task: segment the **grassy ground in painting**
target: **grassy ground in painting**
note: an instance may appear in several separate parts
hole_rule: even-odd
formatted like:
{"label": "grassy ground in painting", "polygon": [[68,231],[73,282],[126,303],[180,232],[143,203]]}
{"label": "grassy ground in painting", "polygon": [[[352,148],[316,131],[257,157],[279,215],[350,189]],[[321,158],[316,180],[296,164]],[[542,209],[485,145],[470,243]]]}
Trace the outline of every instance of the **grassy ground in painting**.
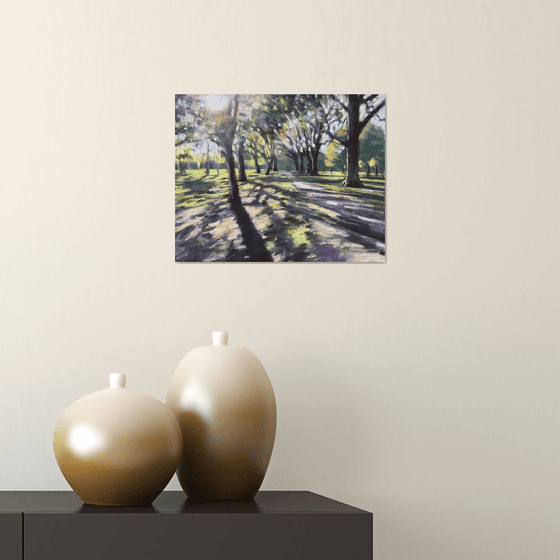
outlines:
{"label": "grassy ground in painting", "polygon": [[231,205],[227,199],[229,190],[227,172],[221,169],[219,176],[213,169],[207,177],[204,170],[192,170],[176,176],[176,261],[264,261],[287,262],[318,261],[337,262],[385,262],[385,183],[382,177],[362,178],[364,189],[342,187],[343,175],[339,173],[324,173],[317,177],[286,171],[275,172],[268,176],[248,171],[248,182],[239,184],[241,203]]}

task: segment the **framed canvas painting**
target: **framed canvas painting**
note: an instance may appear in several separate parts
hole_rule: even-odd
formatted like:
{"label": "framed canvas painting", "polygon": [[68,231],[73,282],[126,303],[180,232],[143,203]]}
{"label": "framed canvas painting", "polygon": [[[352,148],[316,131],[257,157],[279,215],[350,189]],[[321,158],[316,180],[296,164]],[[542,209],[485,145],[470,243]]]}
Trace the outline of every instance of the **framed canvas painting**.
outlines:
{"label": "framed canvas painting", "polygon": [[200,95],[176,94],[175,101],[175,262],[342,262],[385,263],[385,128],[386,120],[385,95],[381,94]]}

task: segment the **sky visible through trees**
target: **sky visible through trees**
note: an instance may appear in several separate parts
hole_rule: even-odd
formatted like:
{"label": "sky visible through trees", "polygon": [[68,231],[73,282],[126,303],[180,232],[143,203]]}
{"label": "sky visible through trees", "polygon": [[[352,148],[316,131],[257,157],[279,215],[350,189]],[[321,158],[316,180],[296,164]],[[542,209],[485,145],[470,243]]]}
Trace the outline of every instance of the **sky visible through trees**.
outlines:
{"label": "sky visible through trees", "polygon": [[315,95],[203,95],[177,94],[175,102],[176,248],[176,262],[240,261],[285,262],[385,262],[385,94]]}

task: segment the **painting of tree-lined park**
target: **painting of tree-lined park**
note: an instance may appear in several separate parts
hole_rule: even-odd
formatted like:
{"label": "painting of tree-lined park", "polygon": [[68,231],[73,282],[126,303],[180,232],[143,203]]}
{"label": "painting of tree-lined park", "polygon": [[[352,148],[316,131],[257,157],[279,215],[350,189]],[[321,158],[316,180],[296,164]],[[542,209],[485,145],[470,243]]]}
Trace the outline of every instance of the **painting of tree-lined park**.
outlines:
{"label": "painting of tree-lined park", "polygon": [[176,262],[385,262],[385,94],[227,95],[205,95],[177,94],[175,100],[175,238]]}

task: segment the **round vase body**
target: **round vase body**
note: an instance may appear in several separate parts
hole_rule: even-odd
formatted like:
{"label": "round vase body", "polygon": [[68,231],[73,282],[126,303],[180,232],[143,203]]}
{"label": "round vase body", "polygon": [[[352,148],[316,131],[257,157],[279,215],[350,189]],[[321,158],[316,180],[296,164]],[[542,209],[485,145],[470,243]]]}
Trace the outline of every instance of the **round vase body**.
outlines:
{"label": "round vase body", "polygon": [[261,486],[271,457],[276,431],[276,402],[271,382],[262,364],[253,353],[243,347],[231,347],[227,345],[227,333],[213,333],[214,345],[195,348],[185,356],[174,373],[167,393],[166,404],[175,414],[181,426],[184,444],[182,457],[178,472],[178,479],[187,496],[196,499],[211,499],[228,500],[251,499]]}
{"label": "round vase body", "polygon": [[54,449],[56,460],[63,475],[76,494],[87,504],[111,506],[150,505],[172,478],[181,458],[182,444],[181,429],[173,413],[160,401],[142,393],[125,389],[125,374],[110,374],[111,387],[80,398],[68,407],[62,414],[57,424],[54,435]]}

